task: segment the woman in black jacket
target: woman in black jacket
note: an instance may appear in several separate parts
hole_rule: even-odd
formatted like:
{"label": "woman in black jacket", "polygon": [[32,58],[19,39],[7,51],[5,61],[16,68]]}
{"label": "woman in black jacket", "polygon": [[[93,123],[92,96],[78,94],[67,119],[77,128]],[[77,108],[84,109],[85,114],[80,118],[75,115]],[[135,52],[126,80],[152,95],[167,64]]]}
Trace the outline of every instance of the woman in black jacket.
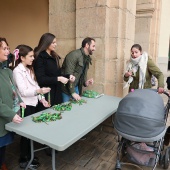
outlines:
{"label": "woman in black jacket", "polygon": [[[71,75],[70,74],[69,79],[62,76],[61,77],[61,72],[59,62],[60,57],[56,54],[55,49],[55,48],[57,45],[56,41],[56,37],[53,34],[49,33],[44,33],[40,39],[38,46],[36,47],[34,51],[35,55],[35,59],[34,68],[37,81],[40,87],[49,87],[51,88],[50,95],[49,94],[45,94],[45,99],[49,101],[51,105],[51,106],[62,103],[62,98],[61,83],[66,84],[70,79],[70,81],[74,81],[75,77]],[[37,109],[37,111],[40,111],[46,109],[41,105],[39,105]]]}

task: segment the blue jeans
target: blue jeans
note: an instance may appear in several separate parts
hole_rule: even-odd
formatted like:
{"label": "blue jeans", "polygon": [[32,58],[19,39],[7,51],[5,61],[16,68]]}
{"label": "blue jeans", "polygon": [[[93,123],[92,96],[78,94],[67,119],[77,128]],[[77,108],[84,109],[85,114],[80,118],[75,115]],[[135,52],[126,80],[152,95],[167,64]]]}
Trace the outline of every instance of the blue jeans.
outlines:
{"label": "blue jeans", "polygon": [[[72,99],[74,98],[70,95],[63,93],[62,94],[63,102],[68,102],[70,99],[71,97]],[[78,86],[76,86],[75,89],[75,93],[79,94]]]}

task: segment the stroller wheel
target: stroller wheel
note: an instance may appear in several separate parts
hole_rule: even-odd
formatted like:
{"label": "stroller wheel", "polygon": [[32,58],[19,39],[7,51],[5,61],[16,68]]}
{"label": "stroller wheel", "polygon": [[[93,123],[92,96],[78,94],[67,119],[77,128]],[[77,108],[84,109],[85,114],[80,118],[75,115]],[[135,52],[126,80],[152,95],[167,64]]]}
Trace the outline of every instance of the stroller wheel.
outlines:
{"label": "stroller wheel", "polygon": [[121,151],[122,155],[123,158],[126,154],[126,145],[127,144],[123,143]]}
{"label": "stroller wheel", "polygon": [[161,153],[160,152],[159,160],[159,164],[161,167],[163,163],[164,155],[163,157]]}
{"label": "stroller wheel", "polygon": [[115,168],[115,170],[121,170],[121,165],[119,161],[117,161]]}
{"label": "stroller wheel", "polygon": [[168,169],[170,161],[170,149],[168,147],[165,152],[164,161],[164,167],[162,168],[167,169]]}

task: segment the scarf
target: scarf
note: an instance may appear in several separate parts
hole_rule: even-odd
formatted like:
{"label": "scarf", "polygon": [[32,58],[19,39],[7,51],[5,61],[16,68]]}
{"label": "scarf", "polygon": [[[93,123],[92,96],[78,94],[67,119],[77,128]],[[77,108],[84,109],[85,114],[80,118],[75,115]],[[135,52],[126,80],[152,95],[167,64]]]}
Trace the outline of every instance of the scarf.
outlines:
{"label": "scarf", "polygon": [[146,75],[146,71],[148,59],[148,54],[146,52],[142,52],[144,53],[140,56],[136,58],[132,58],[131,56],[130,61],[131,62],[129,62],[127,67],[126,72],[131,71],[132,71],[133,75],[132,73],[132,76],[129,76],[129,80],[128,81],[123,88],[129,87],[127,86],[133,81],[133,77],[137,76],[136,75],[136,73],[138,70],[139,68],[139,83],[138,87],[139,89],[143,89],[144,88],[144,84],[146,80],[145,75]]}

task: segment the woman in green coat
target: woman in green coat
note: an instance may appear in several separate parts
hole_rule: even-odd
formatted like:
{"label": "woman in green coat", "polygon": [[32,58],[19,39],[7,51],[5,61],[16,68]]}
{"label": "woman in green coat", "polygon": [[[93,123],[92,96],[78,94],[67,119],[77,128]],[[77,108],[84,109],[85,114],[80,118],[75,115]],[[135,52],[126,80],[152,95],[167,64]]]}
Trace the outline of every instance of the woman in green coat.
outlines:
{"label": "woman in green coat", "polygon": [[134,44],[131,48],[131,57],[129,62],[127,65],[127,69],[124,75],[124,81],[126,81],[127,82],[124,87],[124,88],[128,87],[129,84],[129,91],[131,91],[135,89],[143,89],[150,88],[152,87],[151,80],[152,75],[153,75],[157,78],[158,82],[158,93],[163,93],[164,91],[164,78],[163,74],[153,61],[149,57],[147,53],[146,52],[142,52],[142,47],[138,44]]}
{"label": "woman in green coat", "polygon": [[12,77],[12,72],[10,69],[2,67],[3,66],[3,62],[7,60],[9,52],[7,44],[6,39],[0,37],[0,84],[0,170],[8,169],[6,167],[4,157],[5,159],[5,150],[6,146],[10,144],[13,140],[13,134],[5,129],[5,124],[10,122],[12,121],[15,123],[20,123],[22,122],[22,118],[18,115],[20,115],[20,106],[25,107],[27,107],[26,106],[16,92],[16,88]]}

